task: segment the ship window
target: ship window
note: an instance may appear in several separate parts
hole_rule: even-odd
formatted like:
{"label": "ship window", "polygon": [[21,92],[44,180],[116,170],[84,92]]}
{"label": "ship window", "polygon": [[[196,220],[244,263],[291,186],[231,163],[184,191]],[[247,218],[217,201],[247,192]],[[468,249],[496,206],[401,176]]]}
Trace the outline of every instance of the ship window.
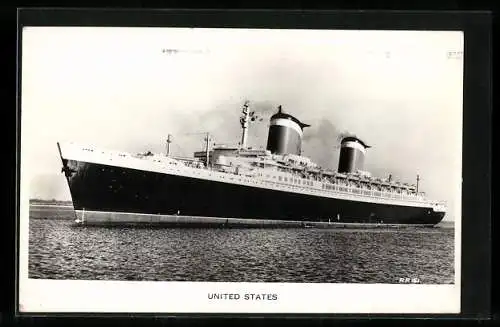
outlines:
{"label": "ship window", "polygon": [[288,181],[286,176],[285,178],[284,176],[284,181],[287,182]]}
{"label": "ship window", "polygon": [[280,175],[278,179],[280,180],[278,181],[282,181],[282,177]]}

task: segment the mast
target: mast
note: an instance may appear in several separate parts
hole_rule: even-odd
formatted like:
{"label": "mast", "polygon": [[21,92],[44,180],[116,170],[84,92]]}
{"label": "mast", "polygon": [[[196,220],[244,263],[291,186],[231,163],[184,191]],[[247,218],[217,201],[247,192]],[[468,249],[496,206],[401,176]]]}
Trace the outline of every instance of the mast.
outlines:
{"label": "mast", "polygon": [[241,148],[245,148],[248,136],[248,129],[250,122],[254,122],[255,120],[262,121],[262,118],[257,115],[256,115],[255,111],[250,111],[249,108],[249,101],[245,101],[242,111],[242,115],[240,118],[240,123],[242,128],[241,147]]}
{"label": "mast", "polygon": [[172,142],[171,138],[171,134],[168,134],[168,136],[166,142],[167,143],[166,146],[167,154],[165,155],[169,156],[170,148],[170,143]]}
{"label": "mast", "polygon": [[246,145],[246,143],[248,135],[248,129],[250,118],[250,112],[248,107],[250,102],[246,101],[245,102],[242,111],[242,115],[240,118],[240,123],[242,127],[241,147],[244,148]]}
{"label": "mast", "polygon": [[205,150],[206,154],[206,167],[210,166],[209,165],[209,145],[210,139],[210,135],[207,131],[206,135],[206,139],[205,137],[206,142],[206,146]]}
{"label": "mast", "polygon": [[419,175],[417,175],[416,184],[416,193],[418,194],[419,183],[420,179]]}

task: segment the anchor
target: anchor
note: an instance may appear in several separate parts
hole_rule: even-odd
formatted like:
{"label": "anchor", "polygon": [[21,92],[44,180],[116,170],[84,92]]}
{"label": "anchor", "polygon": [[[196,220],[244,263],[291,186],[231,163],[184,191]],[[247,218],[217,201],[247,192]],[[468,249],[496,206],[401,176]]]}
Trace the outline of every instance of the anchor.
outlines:
{"label": "anchor", "polygon": [[63,172],[64,173],[66,177],[70,177],[77,172],[76,170],[69,167],[65,165],[61,168],[61,172]]}

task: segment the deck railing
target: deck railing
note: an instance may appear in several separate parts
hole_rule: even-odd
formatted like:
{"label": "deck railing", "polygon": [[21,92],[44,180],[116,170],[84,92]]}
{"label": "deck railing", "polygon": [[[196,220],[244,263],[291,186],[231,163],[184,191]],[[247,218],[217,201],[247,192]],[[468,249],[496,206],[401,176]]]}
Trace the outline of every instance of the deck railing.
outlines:
{"label": "deck railing", "polygon": [[[387,199],[395,199],[421,203],[425,202],[433,206],[446,208],[446,201],[430,201],[425,198],[422,193],[414,194],[407,194],[395,192],[390,192],[370,189],[359,187],[355,187],[344,185],[335,184],[328,181],[324,181],[313,178],[304,178],[299,176],[295,176],[300,180],[306,180],[315,182],[321,184],[319,187],[318,184],[309,185],[289,183],[281,181],[269,180],[265,180],[268,182],[288,187],[297,188],[305,188],[310,190],[327,192],[328,193],[336,193],[360,195],[374,198]],[[108,150],[107,153],[116,156],[125,157],[129,157],[163,163],[172,164],[172,161],[164,161],[157,155],[133,155],[129,153]],[[215,170],[209,167],[202,166],[199,162],[191,162],[180,159],[186,167],[204,170],[213,170],[222,173],[229,173],[226,172]],[[92,152],[96,151],[97,149],[86,147],[81,150]],[[250,178],[263,177],[256,175],[257,176],[250,175],[246,178]],[[324,188],[327,184],[330,188]]]}

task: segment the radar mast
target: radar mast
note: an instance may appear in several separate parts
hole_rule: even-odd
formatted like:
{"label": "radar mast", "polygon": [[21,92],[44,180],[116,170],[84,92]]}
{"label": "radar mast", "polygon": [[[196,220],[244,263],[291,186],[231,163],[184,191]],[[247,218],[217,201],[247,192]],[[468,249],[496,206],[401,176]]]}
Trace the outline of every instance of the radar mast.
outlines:
{"label": "radar mast", "polygon": [[242,114],[240,117],[240,122],[242,129],[242,135],[240,145],[241,148],[245,148],[248,136],[248,130],[250,122],[254,122],[256,120],[262,120],[262,118],[258,116],[255,112],[256,111],[250,111],[249,106],[249,102],[248,100],[243,104]]}

